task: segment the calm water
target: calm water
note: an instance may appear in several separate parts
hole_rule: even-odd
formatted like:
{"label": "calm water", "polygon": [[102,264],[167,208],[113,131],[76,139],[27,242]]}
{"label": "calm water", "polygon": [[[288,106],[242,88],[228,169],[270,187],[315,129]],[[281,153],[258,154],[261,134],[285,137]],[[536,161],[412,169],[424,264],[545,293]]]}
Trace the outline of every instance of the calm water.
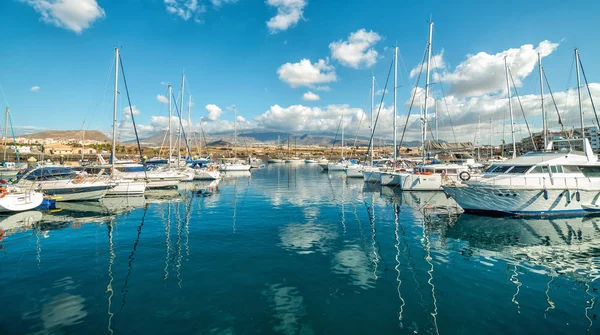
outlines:
{"label": "calm water", "polygon": [[559,334],[600,333],[597,304],[600,257],[600,219],[523,220],[441,215],[431,204],[453,206],[443,194],[427,193],[401,194],[392,189],[363,185],[362,180],[347,180],[343,174],[324,174],[315,166],[281,164],[254,171],[251,176],[228,177],[216,185],[189,183],[184,191],[149,194],[146,199],[111,199],[98,203],[61,203],[62,211],[54,213],[29,212],[1,218],[0,227],[6,231],[0,245],[0,334],[54,333],[59,334],[234,334],[278,333],[287,334],[394,334]]}

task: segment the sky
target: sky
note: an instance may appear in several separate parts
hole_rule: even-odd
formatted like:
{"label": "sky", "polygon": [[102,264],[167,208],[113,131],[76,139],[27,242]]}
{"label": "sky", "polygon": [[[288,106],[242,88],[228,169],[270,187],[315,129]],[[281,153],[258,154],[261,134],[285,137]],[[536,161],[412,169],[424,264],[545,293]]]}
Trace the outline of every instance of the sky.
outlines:
{"label": "sky", "polygon": [[[565,128],[579,127],[573,48],[578,47],[593,99],[600,104],[600,64],[594,62],[600,50],[595,38],[599,33],[596,23],[600,2],[587,0],[576,3],[548,0],[541,7],[537,1],[425,1],[406,3],[400,1],[228,0],[0,0],[0,30],[2,45],[0,56],[0,104],[9,106],[16,133],[86,128],[110,133],[112,125],[115,46],[119,46],[137,128],[143,138],[168,127],[168,82],[180,106],[182,73],[185,73],[184,118],[191,94],[191,127],[213,134],[232,131],[236,105],[239,129],[246,131],[273,131],[300,134],[335,133],[342,118],[346,133],[369,135],[371,75],[375,75],[375,113],[380,112],[375,136],[391,138],[393,131],[393,70],[382,98],[396,45],[399,49],[396,128],[399,137],[407,123],[406,139],[420,139],[420,114],[424,100],[424,72],[416,89],[416,83],[428,38],[428,21],[433,20],[432,68],[428,114],[438,116],[438,138],[449,141],[469,141],[481,144],[511,139],[504,61],[505,56],[519,96],[511,89],[516,139],[528,135],[521,104],[532,132],[541,130],[541,100],[537,60],[539,52]],[[119,76],[118,139],[131,139],[133,132],[122,72]],[[545,104],[550,129],[560,130],[556,109],[545,86]],[[586,125],[595,120],[587,89],[582,94]],[[414,92],[416,105],[406,118]],[[431,116],[429,126],[435,130],[435,121]]]}

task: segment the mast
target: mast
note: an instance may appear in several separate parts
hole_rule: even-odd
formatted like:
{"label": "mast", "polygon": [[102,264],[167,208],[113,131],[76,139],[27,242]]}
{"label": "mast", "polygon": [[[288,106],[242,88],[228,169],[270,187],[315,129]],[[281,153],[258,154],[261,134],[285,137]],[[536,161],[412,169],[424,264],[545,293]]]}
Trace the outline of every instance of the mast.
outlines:
{"label": "mast", "polygon": [[506,76],[507,90],[508,101],[510,117],[511,125],[511,130],[512,142],[513,150],[512,159],[516,158],[516,143],[514,125],[514,120],[512,107],[511,100],[511,93],[509,81],[509,76],[507,62],[507,58],[505,55],[504,59]]}
{"label": "mast", "polygon": [[342,108],[342,115],[341,120],[342,124],[341,139],[341,157],[343,160],[344,156],[344,127],[345,129],[344,121],[344,111]]}
{"label": "mast", "polygon": [[430,80],[430,65],[432,49],[432,39],[433,23],[432,20],[429,24],[429,36],[427,49],[428,57],[427,55],[426,74],[426,78],[423,116],[422,123],[422,159],[424,165],[425,163],[426,156],[425,152],[427,125],[427,116],[428,100]]}
{"label": "mast", "polygon": [[84,159],[85,143],[85,121],[83,121],[82,130],[82,153],[81,157],[82,163]]}
{"label": "mast", "polygon": [[234,111],[234,158],[237,158],[237,119],[237,111],[236,106],[233,107]]}
{"label": "mast", "polygon": [[115,48],[115,71],[114,90],[113,95],[114,93],[113,102],[113,120],[112,139],[111,162],[111,176],[113,175],[115,170],[116,150],[116,130],[117,114],[118,84],[119,62],[119,48]]}
{"label": "mast", "polygon": [[172,143],[172,88],[171,84],[168,84],[169,105],[169,118],[168,125],[169,145],[169,152],[168,163],[169,169],[172,165],[171,160],[172,156],[172,152],[173,148]]}
{"label": "mast", "polygon": [[440,141],[439,136],[439,132],[438,123],[439,119],[438,106],[438,100],[436,99],[434,99],[435,115],[435,124],[436,128],[435,129],[436,134],[435,136],[435,140],[439,142]]}
{"label": "mast", "polygon": [[6,165],[7,147],[8,126],[8,119],[9,111],[9,107],[7,106],[5,110],[5,122],[4,137],[3,144],[4,148],[4,152],[3,165]]}
{"label": "mast", "polygon": [[394,160],[394,164],[396,163],[397,159],[397,124],[396,126],[397,118],[397,100],[396,96],[398,84],[397,86],[397,68],[398,52],[398,48],[396,45],[395,49],[394,64],[394,83],[393,104],[393,108],[394,112],[393,119],[393,139],[394,155],[393,153]]}
{"label": "mast", "polygon": [[490,117],[490,141],[489,139],[490,147],[490,154],[489,159],[492,159],[493,153],[492,138],[493,134],[492,127],[492,120]]}
{"label": "mast", "polygon": [[[480,138],[479,134],[480,130],[480,121],[481,123],[480,113],[478,113],[478,119],[477,128],[475,136],[475,141],[474,145],[478,146],[477,147],[477,157],[479,161],[480,159],[480,152],[481,146],[479,138]],[[437,109],[436,111],[436,129],[437,127]]]}
{"label": "mast", "polygon": [[544,150],[546,150],[548,143],[548,132],[547,125],[546,112],[544,106],[544,98],[543,75],[543,69],[541,59],[541,53],[538,53],[538,64],[539,68],[540,84],[540,92],[542,116],[543,135],[544,143]]}
{"label": "mast", "polygon": [[[374,87],[375,82],[374,81],[374,75],[372,75],[371,97],[371,136],[373,139],[374,135],[374,114],[373,116],[374,109],[375,85]],[[371,148],[370,161],[372,167],[373,163],[374,149],[372,144]]]}
{"label": "mast", "polygon": [[[192,130],[191,111],[192,98],[190,94],[189,96],[188,103],[188,134],[191,134]],[[200,158],[201,156],[201,142],[200,140],[199,153]],[[197,142],[197,140],[195,136],[194,137],[196,140],[196,144]],[[187,135],[190,136],[192,135]]]}
{"label": "mast", "polygon": [[587,154],[586,149],[585,136],[584,113],[583,114],[580,86],[579,59],[579,55],[578,50],[576,47],[574,51],[575,55],[575,62],[577,81],[577,86],[578,100],[580,115],[581,132],[581,136],[583,143],[582,142],[583,147],[583,151]]}
{"label": "mast", "polygon": [[182,73],[182,86],[181,84],[182,89],[181,96],[181,100],[179,110],[179,121],[180,121],[178,125],[178,156],[177,165],[180,166],[181,154],[181,145],[182,125],[181,120],[184,97],[185,73]]}
{"label": "mast", "polygon": [[288,133],[288,159],[291,159],[290,142],[290,136]]}

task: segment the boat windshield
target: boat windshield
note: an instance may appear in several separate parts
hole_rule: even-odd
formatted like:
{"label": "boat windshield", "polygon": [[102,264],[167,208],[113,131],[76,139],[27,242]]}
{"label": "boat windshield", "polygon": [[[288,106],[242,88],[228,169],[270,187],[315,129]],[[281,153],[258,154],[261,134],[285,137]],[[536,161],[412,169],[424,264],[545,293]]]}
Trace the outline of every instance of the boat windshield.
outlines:
{"label": "boat windshield", "polygon": [[483,172],[490,173],[504,173],[511,169],[514,166],[510,165],[493,165]]}
{"label": "boat windshield", "polygon": [[144,167],[142,166],[136,166],[132,167],[118,167],[116,168],[123,172],[144,172]]}
{"label": "boat windshield", "polygon": [[524,165],[522,166],[515,166],[511,169],[506,172],[506,173],[511,174],[524,174],[532,168],[532,165]]}
{"label": "boat windshield", "polygon": [[59,167],[45,167],[34,170],[30,173],[25,176],[25,179],[30,181],[37,180],[56,180],[73,179],[76,175],[75,171],[69,168]]}

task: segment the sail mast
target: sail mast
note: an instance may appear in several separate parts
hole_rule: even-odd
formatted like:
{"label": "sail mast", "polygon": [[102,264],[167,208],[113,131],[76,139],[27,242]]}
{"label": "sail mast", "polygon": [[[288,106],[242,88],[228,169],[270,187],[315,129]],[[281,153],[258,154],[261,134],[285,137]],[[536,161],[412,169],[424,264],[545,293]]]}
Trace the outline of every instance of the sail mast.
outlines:
{"label": "sail mast", "polygon": [[168,163],[169,169],[172,165],[171,160],[172,156],[172,152],[173,148],[172,143],[172,88],[171,84],[168,84],[169,105],[169,118],[168,125],[169,145],[169,152]]}
{"label": "sail mast", "polygon": [[430,65],[432,49],[432,42],[433,20],[429,24],[429,36],[427,50],[428,54],[427,58],[426,71],[426,81],[425,88],[424,107],[422,123],[422,159],[424,165],[425,163],[426,155],[425,151],[427,126],[427,116],[428,100],[430,80]]}
{"label": "sail mast", "polygon": [[82,130],[82,154],[81,159],[83,163],[84,158],[85,144],[85,121],[83,121]]}
{"label": "sail mast", "polygon": [[341,120],[342,124],[341,139],[341,158],[344,159],[344,123],[344,111],[342,108],[342,115]]}
{"label": "sail mast", "polygon": [[547,147],[548,143],[548,132],[547,125],[546,112],[544,106],[544,98],[543,75],[543,69],[541,59],[541,53],[538,53],[538,62],[540,81],[540,92],[542,116],[543,133],[544,145],[544,151]]}
{"label": "sail mast", "polygon": [[9,107],[7,106],[5,110],[5,122],[4,137],[3,144],[4,148],[4,152],[3,165],[6,165],[7,147],[7,143],[8,127],[8,123]]}
{"label": "sail mast", "polygon": [[234,111],[234,158],[237,158],[237,119],[237,111],[236,106],[233,107]]}
{"label": "sail mast", "polygon": [[118,84],[119,62],[119,48],[115,48],[115,71],[114,90],[113,95],[114,93],[113,101],[113,120],[112,139],[111,162],[111,176],[113,175],[115,170],[116,152],[116,130],[117,114]]}
{"label": "sail mast", "polygon": [[182,130],[182,125],[181,120],[184,97],[185,73],[182,73],[181,96],[179,111],[179,122],[180,120],[178,127],[178,156],[177,165],[180,166],[181,154],[181,144]]}
{"label": "sail mast", "polygon": [[[374,114],[373,116],[374,108],[374,104],[375,88],[374,83],[375,85],[374,79],[374,75],[372,75],[371,96],[371,136],[373,139],[374,133]],[[371,147],[370,160],[371,166],[373,166],[373,157],[374,149],[372,145]]]}
{"label": "sail mast", "polygon": [[579,63],[579,55],[578,50],[576,47],[574,51],[575,55],[575,64],[577,81],[577,85],[578,101],[580,114],[581,134],[583,149],[583,153],[587,154],[585,139],[585,134],[584,115],[582,107],[582,103],[580,86],[581,86],[580,82]]}
{"label": "sail mast", "polygon": [[511,127],[512,142],[513,150],[512,159],[516,158],[516,143],[514,125],[514,120],[512,107],[511,100],[511,93],[509,81],[509,77],[507,61],[507,57],[505,55],[504,59],[506,76],[507,90],[508,101],[510,117]]}
{"label": "sail mast", "polygon": [[397,86],[397,72],[398,50],[397,45],[395,49],[394,66],[394,79],[393,108],[394,112],[393,117],[393,139],[394,155],[393,153],[394,160],[394,164],[396,163],[397,159],[397,124],[396,126],[397,119],[397,100],[396,96],[398,84]]}

